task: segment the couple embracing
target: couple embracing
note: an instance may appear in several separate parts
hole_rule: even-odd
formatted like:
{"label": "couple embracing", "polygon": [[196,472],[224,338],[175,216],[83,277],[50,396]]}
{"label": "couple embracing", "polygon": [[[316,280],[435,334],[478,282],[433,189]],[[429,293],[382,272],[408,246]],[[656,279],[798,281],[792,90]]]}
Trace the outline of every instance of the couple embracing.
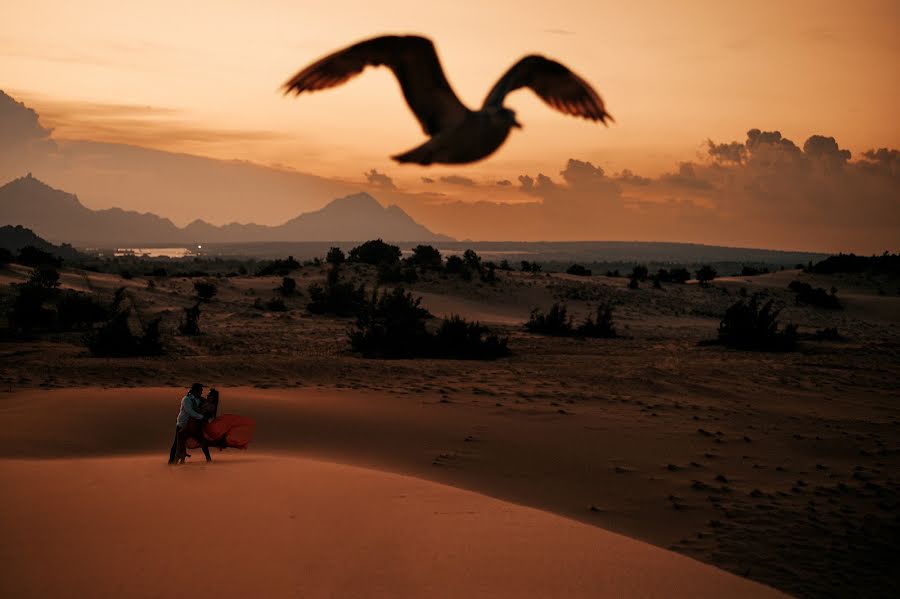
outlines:
{"label": "couple embracing", "polygon": [[219,401],[219,392],[215,389],[211,389],[205,398],[203,395],[204,385],[195,382],[182,400],[176,423],[175,437],[170,450],[169,464],[183,464],[188,454],[187,449],[200,447],[203,452],[207,462],[212,462],[209,447],[245,449],[252,439],[256,423],[249,418],[232,414],[218,415]]}

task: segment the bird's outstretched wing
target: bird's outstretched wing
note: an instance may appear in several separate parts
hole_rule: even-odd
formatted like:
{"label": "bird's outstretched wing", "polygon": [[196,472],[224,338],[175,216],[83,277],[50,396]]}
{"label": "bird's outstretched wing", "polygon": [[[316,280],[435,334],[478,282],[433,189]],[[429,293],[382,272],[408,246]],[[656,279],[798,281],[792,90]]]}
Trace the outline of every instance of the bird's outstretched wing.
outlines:
{"label": "bird's outstretched wing", "polygon": [[433,135],[462,121],[469,111],[455,95],[444,74],[432,42],[426,38],[414,36],[383,36],[363,41],[325,57],[302,70],[283,85],[285,93],[299,94],[305,91],[314,91],[334,87],[361,73],[368,66],[388,66],[398,78],[404,97],[427,135]]}
{"label": "bird's outstretched wing", "polygon": [[562,64],[538,55],[530,55],[521,59],[500,78],[489,93],[484,103],[484,107],[500,107],[508,94],[523,87],[529,87],[545,102],[555,109],[563,113],[605,123],[612,118],[606,111],[602,100],[589,84]]}

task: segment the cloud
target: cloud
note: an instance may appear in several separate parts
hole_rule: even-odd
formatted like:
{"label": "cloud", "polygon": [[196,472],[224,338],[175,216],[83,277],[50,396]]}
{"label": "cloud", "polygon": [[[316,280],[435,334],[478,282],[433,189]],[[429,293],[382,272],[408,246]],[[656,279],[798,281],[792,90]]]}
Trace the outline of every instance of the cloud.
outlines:
{"label": "cloud", "polygon": [[377,188],[388,190],[396,190],[397,187],[392,179],[387,175],[379,172],[375,169],[371,169],[370,171],[365,173],[366,178],[369,184]]}
{"label": "cloud", "polygon": [[433,178],[429,177],[423,177],[425,176],[421,177],[422,182],[427,184],[431,184],[435,183],[435,180]]}
{"label": "cloud", "polygon": [[508,187],[512,185],[511,181],[507,179],[504,179],[496,181],[496,185],[502,187]]}
{"label": "cloud", "polygon": [[51,151],[55,149],[55,144],[50,138],[52,130],[41,125],[37,114],[34,110],[15,100],[4,92],[0,91],[0,136],[0,153],[17,152],[30,152]]}
{"label": "cloud", "polygon": [[473,186],[477,185],[476,181],[470,178],[458,175],[448,175],[446,176],[441,176],[439,180],[443,183],[451,185],[466,186]]}
{"label": "cloud", "polygon": [[708,146],[707,151],[709,156],[714,160],[722,162],[741,163],[747,158],[747,147],[742,143],[736,142],[717,144],[708,139],[707,142]]}

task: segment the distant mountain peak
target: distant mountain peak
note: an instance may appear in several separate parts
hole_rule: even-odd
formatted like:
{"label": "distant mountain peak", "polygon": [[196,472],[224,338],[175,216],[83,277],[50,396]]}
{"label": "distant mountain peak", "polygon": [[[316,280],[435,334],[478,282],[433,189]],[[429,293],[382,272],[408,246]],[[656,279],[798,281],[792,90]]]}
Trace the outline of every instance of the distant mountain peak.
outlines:
{"label": "distant mountain peak", "polygon": [[433,233],[395,205],[385,206],[368,193],[362,192],[335,199],[319,210],[304,213],[278,226],[233,223],[222,226],[213,225],[199,218],[180,229],[169,220],[150,213],[145,214],[114,208],[95,210],[85,207],[74,195],[55,189],[28,174],[0,187],[0,223],[25,225],[49,240],[72,242],[86,246],[163,243],[299,241],[363,241],[379,237],[391,241],[450,241],[449,237]]}

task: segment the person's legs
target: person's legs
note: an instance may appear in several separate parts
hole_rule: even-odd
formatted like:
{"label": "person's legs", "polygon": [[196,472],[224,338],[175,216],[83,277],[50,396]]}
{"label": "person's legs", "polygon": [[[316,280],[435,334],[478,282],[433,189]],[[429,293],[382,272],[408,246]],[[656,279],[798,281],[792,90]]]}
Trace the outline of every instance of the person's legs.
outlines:
{"label": "person's legs", "polygon": [[178,441],[178,429],[176,426],[176,430],[170,450],[169,458],[168,463],[171,464],[175,463]]}
{"label": "person's legs", "polygon": [[176,443],[177,445],[175,458],[177,463],[183,464],[184,462],[186,451],[186,445],[188,433],[188,426],[178,427],[176,435]]}

